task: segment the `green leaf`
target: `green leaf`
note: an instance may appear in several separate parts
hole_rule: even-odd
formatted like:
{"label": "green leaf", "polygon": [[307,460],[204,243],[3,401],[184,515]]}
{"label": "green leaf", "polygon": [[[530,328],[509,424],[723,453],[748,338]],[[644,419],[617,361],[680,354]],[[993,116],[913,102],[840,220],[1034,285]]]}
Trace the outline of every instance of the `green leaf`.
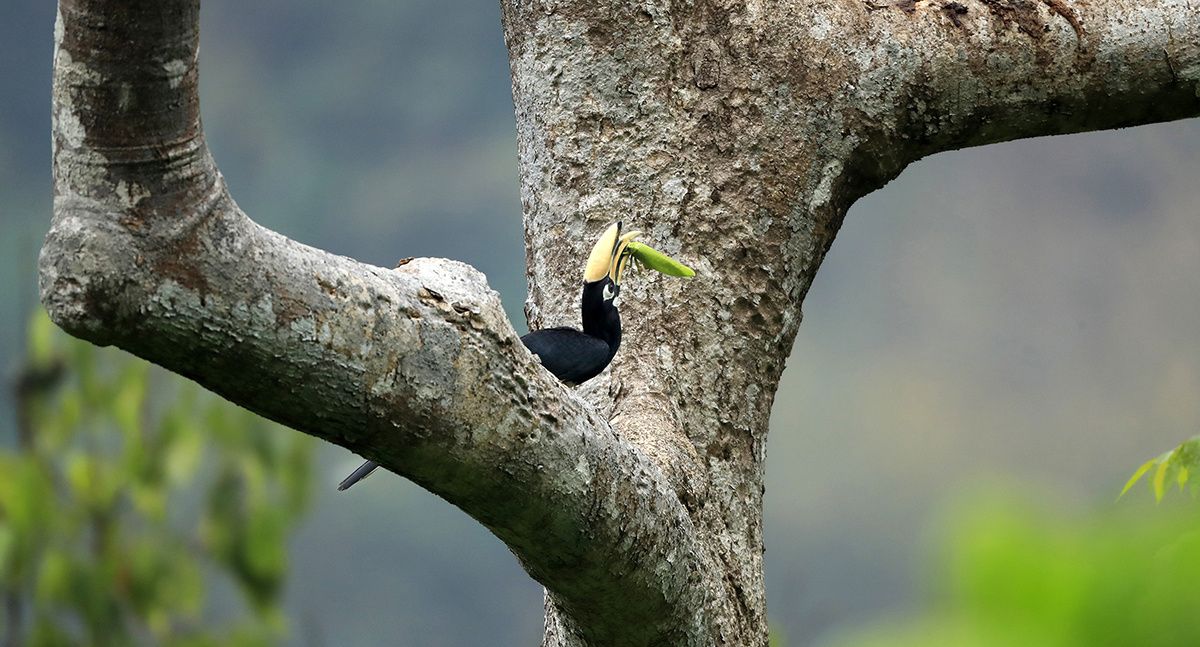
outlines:
{"label": "green leaf", "polygon": [[638,262],[646,267],[667,275],[682,277],[692,277],[696,272],[689,267],[659,251],[636,241],[631,241],[626,248],[625,253],[630,255]]}
{"label": "green leaf", "polygon": [[180,485],[190,480],[195,473],[203,458],[205,446],[201,431],[192,426],[184,423],[179,434],[167,447],[164,460],[165,466],[165,472],[169,483]]}
{"label": "green leaf", "polygon": [[137,438],[141,428],[141,416],[145,401],[148,378],[148,363],[130,361],[124,369],[119,378],[116,389],[111,402],[112,415],[119,429],[127,436],[127,440],[132,441]]}
{"label": "green leaf", "polygon": [[80,393],[74,388],[61,394],[56,405],[45,407],[36,420],[37,432],[34,436],[36,452],[45,455],[59,455],[63,449],[82,427],[81,423],[84,415],[84,407]]}
{"label": "green leaf", "polygon": [[1118,496],[1118,500],[1129,490],[1153,467],[1158,466],[1151,482],[1156,501],[1160,502],[1165,495],[1169,477],[1173,479],[1181,491],[1185,491],[1191,472],[1200,468],[1200,436],[1196,436],[1182,443],[1173,449],[1143,463],[1128,480]]}
{"label": "green leaf", "polygon": [[1118,496],[1118,499],[1125,495],[1127,491],[1133,487],[1158,460],[1156,457],[1145,462],[1133,473],[1124,486]]}
{"label": "green leaf", "polygon": [[0,514],[10,526],[18,540],[18,544],[29,547],[38,545],[54,519],[55,511],[51,486],[41,468],[31,461],[12,462],[7,465],[0,465],[0,472],[7,481],[0,490]]}
{"label": "green leaf", "polygon": [[33,363],[37,365],[45,365],[52,360],[54,353],[54,335],[56,328],[45,311],[39,307],[32,317],[28,325],[27,336],[28,354]]}
{"label": "green leaf", "polygon": [[160,484],[146,485],[135,481],[128,484],[127,488],[130,500],[137,511],[152,521],[160,522],[166,519],[167,510],[169,502],[168,490]]}
{"label": "green leaf", "polygon": [[1190,469],[1200,468],[1200,435],[1182,443],[1174,451],[1177,457],[1178,464],[1182,465]]}
{"label": "green leaf", "polygon": [[1154,491],[1156,502],[1160,502],[1165,492],[1165,479],[1171,460],[1171,456],[1169,455],[1159,462],[1158,468],[1155,473],[1153,480]]}
{"label": "green leaf", "polygon": [[301,434],[290,434],[290,445],[285,461],[276,477],[283,487],[283,497],[289,513],[295,517],[300,516],[306,507],[311,491],[311,471],[313,443],[311,437]]}
{"label": "green leaf", "polygon": [[97,373],[96,348],[86,342],[71,343],[68,347],[71,352],[68,362],[73,372],[78,379],[79,393],[85,409],[92,412],[97,412],[107,411],[108,399],[107,390],[104,386],[104,381]]}
{"label": "green leaf", "polygon": [[89,456],[77,450],[69,453],[61,460],[63,464],[67,482],[76,498],[82,501],[89,501],[93,485],[92,472],[92,463]]}
{"label": "green leaf", "polygon": [[282,512],[275,508],[262,508],[251,514],[247,520],[246,531],[246,557],[247,565],[257,577],[267,579],[281,578],[285,571],[287,554],[285,546],[286,528]]}
{"label": "green leaf", "polygon": [[47,614],[39,614],[32,629],[28,644],[32,647],[71,647],[80,644],[78,638],[72,635],[67,631],[52,617]]}
{"label": "green leaf", "polygon": [[0,584],[5,580],[13,554],[15,551],[17,538],[12,529],[0,522]]}
{"label": "green leaf", "polygon": [[70,559],[60,550],[49,550],[42,556],[37,575],[35,599],[44,604],[59,603],[70,598],[73,568]]}

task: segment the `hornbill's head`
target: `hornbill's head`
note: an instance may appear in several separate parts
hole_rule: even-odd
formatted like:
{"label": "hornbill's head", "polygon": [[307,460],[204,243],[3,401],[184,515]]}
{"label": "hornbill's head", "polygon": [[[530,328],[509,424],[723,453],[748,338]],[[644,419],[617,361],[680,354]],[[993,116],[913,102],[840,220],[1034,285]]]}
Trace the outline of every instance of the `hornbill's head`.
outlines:
{"label": "hornbill's head", "polygon": [[634,231],[622,234],[622,224],[618,221],[606,229],[595,244],[585,267],[582,297],[582,320],[584,332],[606,340],[615,351],[620,339],[620,319],[616,308],[619,294],[622,275],[629,259],[624,253],[628,244],[642,232]]}
{"label": "hornbill's head", "polygon": [[602,292],[604,301],[612,301],[619,295],[621,278],[630,258],[624,253],[629,244],[643,232],[633,231],[622,234],[622,223],[618,221],[607,228],[601,235],[594,246],[587,263],[584,275],[585,288],[589,285],[596,285]]}

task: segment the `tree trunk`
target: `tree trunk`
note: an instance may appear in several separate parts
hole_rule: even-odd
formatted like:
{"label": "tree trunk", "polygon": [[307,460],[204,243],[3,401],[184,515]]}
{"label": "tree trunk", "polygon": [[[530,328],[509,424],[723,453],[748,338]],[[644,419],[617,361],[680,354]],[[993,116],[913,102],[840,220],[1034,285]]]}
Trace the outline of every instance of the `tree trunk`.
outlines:
{"label": "tree trunk", "polygon": [[178,372],[254,411],[372,458],[459,506],[494,532],[547,589],[545,645],[766,645],[767,633],[762,562],[762,502],[767,422],[776,387],[800,320],[800,304],[850,204],[897,175],[909,162],[936,151],[1003,140],[1188,117],[1200,113],[1200,8],[1183,0],[1050,0],[739,2],[502,1],[516,107],[530,292],[526,310],[531,328],[578,323],[579,270],[591,239],[614,219],[645,231],[649,242],[697,268],[697,279],[685,282],[648,275],[628,280],[623,296],[624,342],[611,370],[575,393],[554,381],[522,346],[479,272],[453,261],[420,258],[390,271],[297,244],[254,224],[234,205],[203,141],[197,95],[198,0],[60,0],[56,39],[54,105],[55,218],[40,259],[42,300],[59,326],[96,343],[117,345]]}

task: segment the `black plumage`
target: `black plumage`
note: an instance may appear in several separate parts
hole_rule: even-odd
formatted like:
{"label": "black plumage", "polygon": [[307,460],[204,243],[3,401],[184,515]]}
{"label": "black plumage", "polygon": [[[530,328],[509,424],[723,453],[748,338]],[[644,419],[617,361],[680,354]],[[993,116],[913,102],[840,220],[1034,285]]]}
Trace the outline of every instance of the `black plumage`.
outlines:
{"label": "black plumage", "polygon": [[584,283],[581,296],[581,314],[583,330],[566,327],[557,327],[530,332],[521,338],[525,346],[538,357],[541,364],[561,381],[574,386],[593,378],[607,367],[619,349],[621,338],[621,324],[616,302],[621,288],[610,279],[604,278],[598,281]]}
{"label": "black plumage", "polygon": [[578,385],[598,375],[611,360],[609,344],[603,340],[585,333],[577,329],[566,327],[558,327],[531,332],[520,339],[527,348],[537,356],[542,365],[561,381],[572,386]]}
{"label": "black plumage", "polygon": [[[581,313],[583,330],[567,327],[556,327],[531,332],[521,337],[521,341],[539,360],[546,369],[561,381],[571,386],[576,386],[600,374],[611,362],[621,343],[621,324],[615,301],[621,288],[608,277],[599,280],[584,283],[581,296]],[[366,461],[339,484],[338,491],[344,490],[366,477],[379,466],[373,461]]]}

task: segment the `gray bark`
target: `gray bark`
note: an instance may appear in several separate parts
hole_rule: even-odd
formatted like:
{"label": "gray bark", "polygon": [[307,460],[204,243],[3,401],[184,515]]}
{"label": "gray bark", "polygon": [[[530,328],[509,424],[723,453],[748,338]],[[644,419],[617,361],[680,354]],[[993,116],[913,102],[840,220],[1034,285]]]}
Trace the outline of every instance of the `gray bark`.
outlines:
{"label": "gray bark", "polygon": [[922,156],[947,149],[1023,137],[1123,126],[1200,115],[1200,7],[1185,0],[1005,0],[865,2],[502,0],[517,118],[532,328],[577,323],[579,272],[588,242],[618,217],[645,231],[652,244],[696,267],[700,276],[687,282],[646,275],[628,283],[624,298],[625,344],[611,370],[576,393],[555,382],[523,347],[480,273],[453,260],[417,259],[392,270],[373,267],[298,244],[252,223],[234,203],[203,141],[197,97],[198,0],[59,0],[53,92],[55,215],[40,258],[41,299],[59,326],[94,343],[115,345],[169,368],[256,412],[360,453],[461,507],[503,540],[547,591],[545,645],[765,645],[767,634],[762,564],[762,497],[767,421],[776,387],[800,320],[800,305],[849,205]]}

